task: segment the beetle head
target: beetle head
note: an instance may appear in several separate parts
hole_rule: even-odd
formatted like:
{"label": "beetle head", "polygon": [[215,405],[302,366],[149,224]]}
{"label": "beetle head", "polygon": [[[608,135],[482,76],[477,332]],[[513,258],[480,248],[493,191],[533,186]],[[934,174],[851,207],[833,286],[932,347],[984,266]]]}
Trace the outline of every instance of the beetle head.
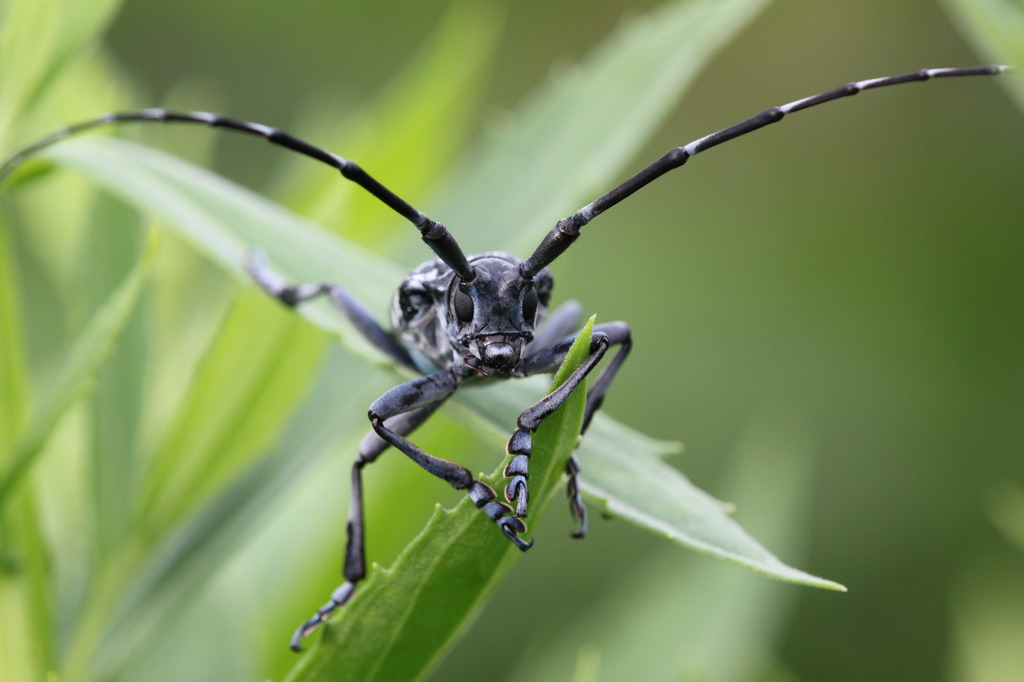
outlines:
{"label": "beetle head", "polygon": [[454,276],[445,297],[448,334],[453,348],[468,366],[482,373],[490,369],[509,374],[518,366],[526,346],[532,340],[536,324],[546,310],[553,282],[549,271],[543,270],[530,279],[521,273],[522,261],[506,254],[488,253],[471,259],[475,276],[469,281]]}

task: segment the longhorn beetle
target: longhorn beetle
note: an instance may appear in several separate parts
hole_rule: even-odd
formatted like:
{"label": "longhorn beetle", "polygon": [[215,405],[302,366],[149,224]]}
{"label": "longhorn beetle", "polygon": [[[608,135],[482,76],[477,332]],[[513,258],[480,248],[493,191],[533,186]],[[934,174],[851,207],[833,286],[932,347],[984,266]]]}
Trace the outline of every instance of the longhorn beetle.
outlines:
{"label": "longhorn beetle", "polygon": [[[301,640],[349,600],[366,573],[361,471],[392,445],[434,476],[467,493],[472,501],[520,551],[530,549],[532,542],[523,539],[529,500],[529,468],[532,432],[572,394],[613,346],[619,349],[587,392],[581,434],[585,431],[631,348],[630,328],[624,321],[595,325],[587,359],[563,384],[523,412],[507,445],[505,502],[497,502],[495,491],[458,464],[427,453],[406,438],[466,382],[553,372],[560,366],[578,333],[581,309],[573,301],[555,309],[542,327],[554,281],[547,266],[569,248],[589,221],[696,154],[782,119],[785,115],[874,88],[946,77],[998,75],[1009,67],[995,66],[925,69],[900,75],[859,81],[766,110],[746,120],[673,149],[624,182],[556,224],[526,260],[499,251],[467,256],[444,225],[427,217],[351,161],[310,144],[276,128],[203,112],[178,112],[161,109],[111,113],[60,130],[11,154],[0,167],[0,180],[32,154],[71,135],[109,124],[138,121],[195,123],[247,133],[332,166],[413,224],[437,257],[415,268],[398,288],[390,313],[390,332],[341,286],[328,283],[290,285],[270,268],[261,252],[253,251],[245,267],[258,285],[289,308],[324,295],[382,354],[421,376],[392,388],[370,405],[368,417],[373,430],[363,441],[352,470],[351,495],[342,583],[325,604],[295,631],[290,643],[293,650],[301,651]],[[587,514],[579,489],[580,464],[573,454],[565,466],[570,510],[578,525],[572,536],[582,538],[587,532]]]}

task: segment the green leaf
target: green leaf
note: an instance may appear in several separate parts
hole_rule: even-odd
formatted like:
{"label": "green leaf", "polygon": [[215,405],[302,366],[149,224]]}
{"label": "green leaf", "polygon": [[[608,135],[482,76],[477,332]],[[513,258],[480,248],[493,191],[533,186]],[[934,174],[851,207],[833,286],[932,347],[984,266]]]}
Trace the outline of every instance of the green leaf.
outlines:
{"label": "green leaf", "polygon": [[12,0],[6,10],[0,30],[0,104],[0,146],[5,146],[15,122],[19,119],[46,73],[51,50],[56,41],[59,10],[57,3],[52,0]]}
{"label": "green leaf", "polygon": [[[98,639],[93,669],[117,671],[138,647],[155,647],[153,638],[162,639],[170,617],[193,593],[204,588],[227,561],[237,561],[240,550],[250,540],[254,527],[263,531],[278,508],[282,492],[296,486],[327,455],[334,455],[333,448],[324,453],[324,443],[348,440],[366,428],[365,409],[368,399],[365,393],[381,392],[380,372],[336,350],[321,368],[308,395],[270,451],[235,476],[183,522],[148,541],[154,544],[132,575],[121,583],[107,628]],[[288,576],[296,581],[288,588],[288,601],[296,601],[308,593],[311,600],[324,596],[299,587],[299,576]],[[288,657],[289,667],[295,657],[284,645],[285,632],[271,643]],[[285,626],[309,614],[303,612],[282,620]],[[338,386],[362,387],[339,394]],[[304,536],[313,533],[308,523],[302,527]],[[280,542],[272,542],[273,551],[280,552]],[[335,518],[326,518],[324,525],[333,526]],[[326,487],[335,494],[337,486],[332,483]],[[263,601],[260,608],[265,612],[270,607]]]}
{"label": "green leaf", "polygon": [[[748,534],[729,516],[727,506],[696,487],[680,472],[662,461],[663,456],[681,451],[679,444],[651,439],[598,412],[579,448],[582,488],[590,501],[595,502],[609,515],[622,518],[665,538],[705,554],[734,563],[776,579],[829,589],[845,590],[840,584],[805,573],[783,563]],[[458,394],[455,400],[472,408],[462,417],[465,424],[476,420],[494,434],[506,433],[516,414],[537,398],[537,385],[521,380],[503,386],[484,400]]]}
{"label": "green leaf", "polygon": [[216,491],[246,470],[274,441],[319,367],[325,338],[299,318],[271,308],[277,304],[263,295],[254,292],[235,300],[203,358],[201,364],[150,462],[145,497],[145,536],[157,538],[194,511]]}
{"label": "green leaf", "polygon": [[[480,609],[489,593],[521,553],[467,497],[452,511],[437,509],[422,533],[402,553],[392,568],[385,570],[376,565],[337,621],[326,626],[323,640],[301,660],[288,680],[417,680],[428,672]],[[543,423],[534,436],[531,460],[531,496],[537,501],[531,508],[530,524],[534,529],[543,515],[577,440],[585,401],[585,386],[581,385],[562,406]],[[577,339],[551,386],[553,391],[588,357],[593,317]],[[493,486],[502,481],[501,467],[482,479]]]}
{"label": "green leaf", "polygon": [[1016,72],[998,79],[1000,83],[1010,90],[1019,107],[1024,111],[1024,75],[1021,71],[1024,66],[1024,7],[1023,3],[1004,0],[944,0],[943,4],[957,25],[979,52],[995,62],[1016,66]]}
{"label": "green leaf", "polygon": [[[438,169],[448,168],[462,150],[479,114],[479,104],[490,73],[500,25],[497,4],[464,1],[452,5],[436,33],[410,59],[406,68],[389,81],[374,99],[339,125],[337,104],[318,98],[313,105],[324,109],[310,125],[300,122],[306,139],[316,139],[323,148],[343,150],[344,157],[354,159],[416,205],[420,196],[432,196],[438,181]],[[408,242],[408,225],[396,220],[382,222],[379,201],[352,183],[339,184],[337,176],[313,164],[300,163],[289,183],[289,188],[277,194],[287,198],[282,203],[359,243],[376,245]]]}
{"label": "green leaf", "polygon": [[[385,310],[394,289],[405,273],[401,269],[363,247],[329,233],[271,201],[224,178],[161,151],[118,139],[83,138],[62,143],[46,151],[46,155],[79,169],[133,205],[164,219],[171,228],[217,265],[243,282],[250,281],[242,268],[250,248],[259,247],[271,255],[276,268],[289,277],[303,281],[338,280],[371,310]],[[328,330],[352,329],[327,304],[304,306],[300,312]],[[380,362],[382,357],[356,334],[343,334],[345,344],[371,361]]]}
{"label": "green leaf", "polygon": [[585,473],[582,479],[583,489],[599,502],[609,514],[622,518],[699,552],[734,563],[776,579],[822,588],[845,591],[842,585],[787,566],[753,539],[727,514],[725,505],[694,486],[680,473],[660,460],[639,453],[601,450],[597,456],[584,455]]}
{"label": "green leaf", "polygon": [[53,0],[11,0],[0,24],[0,148],[5,146],[6,137],[14,125],[33,120],[25,113],[31,111],[62,71],[76,59],[80,59],[84,50],[110,22],[121,4],[121,0],[95,0],[71,2],[57,2]]}
{"label": "green leaf", "polygon": [[[188,239],[228,271],[241,276],[240,269],[248,244],[264,246],[287,275],[307,281],[323,279],[339,281],[373,309],[383,309],[392,289],[402,276],[400,269],[352,243],[330,235],[259,196],[166,154],[118,140],[87,139],[64,143],[46,154],[83,170],[116,192],[165,218]],[[605,427],[603,418],[583,446],[586,488],[610,511],[680,543],[782,579],[838,589],[837,585],[785,566],[747,535],[722,511],[719,504],[690,485],[682,475],[656,460],[658,455],[674,448],[628,436],[625,427]],[[505,431],[528,400],[529,383],[505,386],[500,396],[472,403],[475,411],[489,416],[491,427]],[[623,32],[622,53],[611,51],[600,55],[598,72],[611,71],[607,78],[623,78],[613,54],[631,60],[642,47],[661,46],[668,16],[640,26],[653,32],[649,43],[634,29]],[[720,16],[704,3],[690,3],[688,12],[671,13],[680,28]],[[344,329],[347,323],[325,306],[302,308],[302,312],[330,331]],[[562,107],[553,107],[524,129],[535,130],[546,120],[550,127],[540,138],[563,132],[565,119],[554,115]],[[368,358],[380,360],[357,334],[345,333],[342,341]],[[734,28],[736,6],[721,8],[721,21]],[[632,447],[615,447],[615,437],[632,442]],[[588,80],[585,92],[596,88]],[[556,100],[565,95],[559,89]]]}
{"label": "green leaf", "polygon": [[[438,214],[468,246],[488,249],[532,247],[553,221],[612,184],[641,141],[648,136],[710,54],[739,28],[766,0],[704,1],[669,5],[625,29],[579,69],[542,91],[509,126],[472,158]],[[79,651],[110,641],[109,632],[130,632],[132,619],[144,613],[164,613],[156,603],[172,603],[200,581],[193,575],[215,566],[232,530],[244,522],[240,504],[249,486],[268,494],[262,474],[281,465],[237,459],[246,447],[259,447],[242,435],[264,414],[284,418],[289,408],[272,409],[273,395],[260,402],[253,389],[261,372],[246,376],[244,392],[233,394],[230,385],[245,363],[230,356],[231,339],[243,338],[251,320],[219,339],[170,433],[173,443],[157,450],[154,480],[146,484],[161,501],[154,507],[170,510],[153,543],[159,551],[135,575],[129,595],[118,608],[114,629],[97,628]],[[337,280],[372,309],[382,310],[406,269],[330,234],[247,190],[159,152],[116,140],[91,139],[61,143],[46,155],[76,167],[134,205],[164,218],[179,234],[224,271],[245,280],[240,266],[250,245],[265,248],[277,268],[296,281]],[[746,535],[725,514],[722,507],[657,458],[677,448],[648,439],[599,415],[581,448],[586,488],[608,510],[674,540],[778,577],[831,587],[837,586],[786,567]],[[348,618],[366,617],[376,624],[335,638],[365,637],[387,646],[389,632],[416,651],[404,671],[419,675],[437,660],[511,560],[508,542],[472,507],[464,523],[436,514],[427,533],[447,533],[445,542],[460,542],[473,557],[493,558],[477,590],[460,599],[435,600],[437,583],[450,588],[451,577],[429,562],[462,560],[413,542],[392,572],[375,571],[339,621],[343,632],[353,627]],[[505,438],[518,413],[544,392],[537,381],[509,382],[484,397],[458,394],[452,410],[493,438]],[[343,343],[375,363],[382,360],[326,303],[302,308],[302,313],[324,329],[342,332]],[[418,607],[393,622],[373,620],[379,602],[391,614],[414,606],[388,583],[430,579],[419,584]],[[426,622],[445,624],[433,640],[423,643],[409,637],[404,625]],[[131,642],[116,638],[103,670],[116,670]],[[425,254],[408,225],[402,225],[419,261]],[[230,454],[223,461],[204,467],[220,449]],[[363,597],[376,584],[387,596]],[[382,677],[392,668],[359,668]],[[284,341],[266,356],[287,353]],[[270,438],[269,429],[257,434],[260,444]],[[174,461],[184,451],[188,461]]]}
{"label": "green leaf", "polygon": [[1018,549],[1024,550],[1024,487],[1017,483],[1006,480],[995,484],[986,496],[985,507],[989,518],[1005,537],[1016,545]]}
{"label": "green leaf", "polygon": [[55,643],[48,635],[52,630],[54,596],[49,588],[50,559],[39,517],[35,491],[27,485],[13,491],[0,513],[0,612],[0,629],[5,634],[0,640],[0,680],[23,680],[42,679],[45,672],[51,669]]}
{"label": "green leaf", "polygon": [[[141,413],[146,402],[145,376],[151,363],[145,348],[145,327],[152,305],[153,287],[146,287],[119,337],[116,353],[111,354],[96,377],[96,385],[88,400],[89,442],[85,447],[90,456],[87,470],[91,480],[91,501],[96,534],[91,543],[96,554],[103,555],[117,547],[130,520],[137,495],[136,463]],[[75,291],[62,306],[76,323],[81,316],[80,308],[91,312],[101,307],[136,263],[146,235],[141,231],[138,212],[104,193],[95,193],[95,199],[83,220],[84,224],[103,227],[88,232],[88,239],[78,250],[81,257],[72,262]]]}
{"label": "green leaf", "polygon": [[[649,554],[618,581],[619,588],[593,605],[589,613],[565,630],[537,629],[520,644],[528,656],[519,656],[510,680],[573,680],[583,666],[591,668],[593,682],[628,679],[641,660],[646,680],[740,680],[773,679],[759,670],[771,662],[774,641],[783,629],[792,602],[800,592],[706,561],[681,561],[676,548],[666,546]],[[800,425],[774,410],[771,415],[757,420],[747,428],[721,487],[731,499],[742,500],[741,512],[754,530],[788,555],[800,554],[808,520],[814,457],[811,438]]]}
{"label": "green leaf", "polygon": [[15,486],[27,472],[61,418],[78,397],[89,388],[96,373],[112,349],[138,297],[153,260],[157,241],[154,233],[137,265],[94,316],[71,350],[51,390],[42,398],[27,428],[12,449],[10,456],[4,458],[6,465],[0,480],[0,508],[4,505]]}
{"label": "green leaf", "polygon": [[26,380],[27,368],[21,336],[21,314],[15,296],[15,262],[7,225],[0,223],[0,292],[0,394],[5,397],[0,403],[0,450],[11,446],[24,421],[28,401]]}
{"label": "green leaf", "polygon": [[[353,288],[371,283],[378,290],[388,290],[399,277],[380,274],[398,270],[354,247],[320,233],[312,226],[246,191],[154,151],[135,148],[121,141],[104,141],[103,148],[89,140],[57,149],[53,155],[82,165],[132,199],[136,191],[144,202],[151,189],[157,198],[152,205],[222,264],[235,272],[244,255],[246,240],[272,245],[274,256],[292,264],[291,272],[326,273],[341,264],[346,285],[354,275]],[[607,427],[608,420],[600,420],[583,447],[586,489],[603,502],[609,511],[691,547],[730,560],[781,579],[834,588],[838,586],[785,566],[749,537],[722,511],[721,505],[694,489],[682,476],[659,461],[656,455],[671,449],[652,444],[645,456],[642,439],[630,436],[623,427]],[[493,429],[507,429],[523,406],[533,401],[523,398],[531,388],[525,381],[504,386],[500,398],[474,402],[474,410],[493,413],[488,420]],[[321,316],[313,308],[309,314],[321,325],[334,330],[344,324],[328,310]],[[109,151],[126,146],[132,152],[124,158],[110,158]],[[633,440],[633,447],[616,447],[615,443]],[[348,333],[342,338],[350,342],[358,337]]]}
{"label": "green leaf", "polygon": [[[750,536],[728,515],[726,506],[691,484],[682,473],[662,461],[663,456],[681,451],[678,444],[649,438],[598,412],[579,448],[583,472],[581,476],[582,490],[610,515],[622,518],[656,534],[705,554],[737,564],[776,579],[829,589],[844,590],[841,585],[809,574],[784,564]],[[519,410],[537,399],[537,384],[521,380],[506,384],[483,400],[457,394],[456,402],[470,406],[462,420],[469,424],[475,419],[494,434],[506,433]]]}
{"label": "green leaf", "polygon": [[88,48],[89,44],[98,39],[100,35],[114,19],[123,0],[80,0],[73,2],[61,2],[58,14],[59,22],[53,53],[47,60],[48,67],[43,77],[38,84],[32,100],[37,100],[56,77]]}

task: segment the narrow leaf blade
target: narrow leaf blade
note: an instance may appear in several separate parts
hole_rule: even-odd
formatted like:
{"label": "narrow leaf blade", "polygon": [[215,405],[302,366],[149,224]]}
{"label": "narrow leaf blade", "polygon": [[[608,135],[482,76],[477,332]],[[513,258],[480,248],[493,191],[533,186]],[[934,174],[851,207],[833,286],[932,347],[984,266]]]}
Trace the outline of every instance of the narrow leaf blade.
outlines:
{"label": "narrow leaf blade", "polygon": [[775,579],[828,589],[846,591],[844,586],[786,565],[746,533],[727,513],[725,505],[694,486],[678,471],[660,460],[643,454],[612,451],[597,444],[584,448],[583,458],[585,470],[581,485],[589,497],[598,501],[607,512],[704,554],[728,561]]}
{"label": "narrow leaf blade", "polygon": [[[328,629],[322,642],[299,662],[288,679],[293,682],[315,680],[358,680],[362,682],[419,679],[429,671],[468,624],[520,552],[499,532],[496,526],[466,498],[452,511],[437,509],[422,533],[406,548],[390,570],[374,566],[371,575]],[[534,450],[530,460],[531,495],[536,501],[531,510],[530,523],[534,527],[541,518],[565,464],[577,442],[585,399],[585,385],[581,385],[558,411],[545,420],[534,436]],[[584,361],[589,353],[592,318],[577,340],[554,381],[553,388]],[[500,468],[482,479],[492,485],[501,480]]]}
{"label": "narrow leaf blade", "polygon": [[142,258],[104,305],[93,317],[86,329],[74,345],[52,389],[42,401],[32,421],[14,447],[12,455],[0,481],[0,505],[4,504],[14,487],[28,470],[62,416],[80,395],[89,388],[94,376],[113,347],[137,299],[150,268],[156,251],[155,235],[150,240]]}
{"label": "narrow leaf blade", "polygon": [[[104,140],[100,155],[85,153],[91,142],[60,148],[61,159],[79,165],[105,182],[173,220],[192,222],[177,225],[182,234],[234,273],[244,256],[246,240],[269,244],[281,261],[290,265],[288,271],[326,274],[321,278],[340,280],[344,286],[368,292],[372,282],[377,292],[388,291],[401,276],[388,277],[387,272],[398,272],[398,268],[350,243],[327,234],[281,208],[226,181],[155,150],[140,148],[118,140]],[[721,505],[692,486],[682,475],[656,458],[676,448],[632,435],[624,426],[606,427],[612,421],[601,419],[582,447],[585,488],[605,504],[608,511],[696,549],[781,579],[836,589],[840,586],[784,565],[741,530],[721,509]],[[532,401],[522,399],[530,389],[528,382],[513,382],[488,400],[470,399],[473,409],[496,430],[507,430],[522,406]],[[308,316],[326,329],[337,330],[344,324],[333,311],[311,308]],[[356,334],[345,334],[342,339],[374,360],[377,355]],[[149,187],[145,174],[152,173],[157,196],[151,197],[146,188],[137,194],[131,186]],[[701,533],[695,532],[703,523],[709,526]],[[596,438],[603,428],[608,437]]]}
{"label": "narrow leaf blade", "polygon": [[1016,72],[999,78],[998,82],[1010,91],[1019,107],[1024,108],[1024,75],[1020,72],[1024,64],[1024,7],[1018,2],[1007,2],[1003,0],[944,0],[943,4],[957,25],[978,51],[992,61],[1017,66]]}

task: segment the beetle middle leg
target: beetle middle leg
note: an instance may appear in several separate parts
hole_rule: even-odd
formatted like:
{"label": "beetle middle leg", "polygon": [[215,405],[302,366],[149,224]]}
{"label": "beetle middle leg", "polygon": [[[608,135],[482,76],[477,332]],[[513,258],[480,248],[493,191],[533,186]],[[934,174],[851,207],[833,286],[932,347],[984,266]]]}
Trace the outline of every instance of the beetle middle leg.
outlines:
{"label": "beetle middle leg", "polygon": [[347,291],[336,284],[324,283],[289,284],[267,264],[265,254],[260,250],[254,249],[248,254],[245,264],[245,269],[257,284],[266,292],[288,307],[293,308],[302,303],[325,295],[333,306],[344,315],[355,328],[374,346],[390,358],[409,369],[419,372],[407,350],[402,346],[375,320],[366,308]]}

